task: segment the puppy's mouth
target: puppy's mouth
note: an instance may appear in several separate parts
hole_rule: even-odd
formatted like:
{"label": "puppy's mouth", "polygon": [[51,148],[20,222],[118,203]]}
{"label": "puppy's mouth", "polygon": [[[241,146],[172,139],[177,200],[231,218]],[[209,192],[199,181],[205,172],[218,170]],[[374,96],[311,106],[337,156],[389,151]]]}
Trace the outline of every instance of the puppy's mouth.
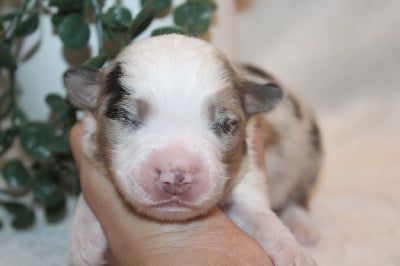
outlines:
{"label": "puppy's mouth", "polygon": [[186,221],[194,218],[204,214],[209,210],[203,206],[197,204],[189,203],[177,198],[171,198],[171,199],[158,202],[150,205],[146,208],[146,212],[149,216],[154,218],[158,220],[179,222],[180,221]]}
{"label": "puppy's mouth", "polygon": [[180,208],[185,209],[189,208],[192,209],[196,207],[195,204],[187,202],[182,200],[179,197],[175,196],[174,196],[170,198],[170,199],[157,202],[150,205],[149,207],[160,208]]}
{"label": "puppy's mouth", "polygon": [[178,196],[171,196],[170,198],[156,201],[146,205],[137,210],[143,213],[152,218],[163,221],[172,221],[177,222],[190,220],[202,215],[206,214],[217,203],[213,200],[205,201],[198,201],[194,202],[183,199]]}

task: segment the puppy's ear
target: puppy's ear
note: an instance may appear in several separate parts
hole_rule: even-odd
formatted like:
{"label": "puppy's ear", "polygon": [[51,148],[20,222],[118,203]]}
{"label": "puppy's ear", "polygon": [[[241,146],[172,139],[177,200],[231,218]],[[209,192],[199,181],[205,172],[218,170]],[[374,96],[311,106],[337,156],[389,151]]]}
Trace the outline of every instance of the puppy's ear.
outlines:
{"label": "puppy's ear", "polygon": [[268,83],[263,85],[250,81],[244,81],[241,85],[241,90],[243,97],[243,101],[245,113],[249,115],[272,110],[283,98],[283,92],[281,88],[277,85],[273,83]]}
{"label": "puppy's ear", "polygon": [[84,67],[76,67],[78,68],[73,68],[66,71],[63,76],[63,80],[67,93],[67,97],[73,105],[80,109],[87,110],[93,113],[97,107],[97,104],[101,89],[100,72],[95,69]]}

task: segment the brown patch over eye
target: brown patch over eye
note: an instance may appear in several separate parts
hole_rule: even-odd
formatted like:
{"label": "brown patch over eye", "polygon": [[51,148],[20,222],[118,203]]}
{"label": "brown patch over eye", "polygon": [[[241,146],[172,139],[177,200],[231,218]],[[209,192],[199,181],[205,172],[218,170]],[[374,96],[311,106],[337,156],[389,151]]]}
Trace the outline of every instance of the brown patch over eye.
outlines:
{"label": "brown patch over eye", "polygon": [[242,126],[245,122],[240,99],[237,91],[230,88],[226,88],[217,93],[217,96],[213,97],[208,109],[209,115],[209,122],[210,128],[217,136],[222,138],[227,137],[231,138],[238,133]]}
{"label": "brown patch over eye", "polygon": [[141,99],[125,99],[120,102],[108,107],[105,113],[106,117],[112,120],[115,120],[126,123],[132,126],[137,127],[143,123],[149,111],[148,103]]}
{"label": "brown patch over eye", "polygon": [[209,106],[209,117],[211,121],[215,120],[219,115],[223,115],[227,113],[238,114],[242,112],[242,105],[239,93],[236,89],[230,87],[226,87],[228,88],[223,89],[216,94],[211,99]]}
{"label": "brown patch over eye", "polygon": [[223,135],[224,134],[228,134],[232,135],[236,133],[238,129],[239,125],[239,121],[235,119],[227,118],[229,117],[225,117],[223,118],[218,120],[213,123],[211,127],[212,131],[219,136]]}
{"label": "brown patch over eye", "polygon": [[239,163],[245,150],[245,146],[244,145],[246,120],[238,90],[227,87],[213,96],[209,104],[208,110],[209,122],[209,127],[218,140],[220,142],[223,156],[222,161],[226,167],[228,175],[232,175],[238,171]]}

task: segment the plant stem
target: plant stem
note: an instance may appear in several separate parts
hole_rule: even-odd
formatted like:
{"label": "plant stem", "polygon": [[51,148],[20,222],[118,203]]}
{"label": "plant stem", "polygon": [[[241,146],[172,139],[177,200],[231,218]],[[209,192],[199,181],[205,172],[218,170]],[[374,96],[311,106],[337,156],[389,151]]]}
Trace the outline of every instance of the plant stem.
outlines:
{"label": "plant stem", "polygon": [[5,37],[6,42],[11,43],[15,36],[15,31],[17,26],[20,22],[22,18],[23,15],[25,14],[28,7],[28,5],[30,2],[30,0],[24,0],[24,1],[21,8],[17,11],[15,16],[11,23],[11,24],[8,30],[7,29],[6,39]]}
{"label": "plant stem", "polygon": [[15,96],[15,71],[11,70],[10,69],[9,76],[9,83],[8,90],[2,95],[1,96],[1,102],[5,99],[4,96],[7,96],[8,99],[7,106],[0,114],[0,121],[4,119],[15,106],[16,101]]}
{"label": "plant stem", "polygon": [[93,7],[95,13],[96,21],[96,29],[98,44],[98,55],[100,55],[104,54],[103,35],[102,19],[102,15],[101,10],[97,2],[97,0],[91,0],[91,3]]}
{"label": "plant stem", "polygon": [[[20,22],[28,7],[30,0],[24,0],[22,6],[15,12],[15,16],[6,32],[6,36],[4,41],[7,45],[12,46],[15,36],[16,29]],[[7,90],[4,95],[1,95],[1,101],[5,100],[2,97],[7,96],[8,100],[7,106],[4,111],[0,115],[0,121],[4,119],[15,106],[16,102],[15,95],[15,70],[9,70],[9,85]]]}

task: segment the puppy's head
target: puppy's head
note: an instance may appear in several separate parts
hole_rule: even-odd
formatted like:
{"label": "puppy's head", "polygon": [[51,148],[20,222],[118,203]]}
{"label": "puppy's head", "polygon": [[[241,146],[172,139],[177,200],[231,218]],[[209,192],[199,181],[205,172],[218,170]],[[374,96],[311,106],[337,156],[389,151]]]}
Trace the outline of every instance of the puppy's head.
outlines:
{"label": "puppy's head", "polygon": [[212,46],[201,40],[177,35],[167,35],[140,41],[129,46],[107,67],[99,71],[85,68],[78,68],[67,71],[63,77],[69,100],[78,107],[90,111],[97,122],[97,147],[102,159],[123,196],[137,211],[157,219],[170,220],[183,220],[192,218],[205,213],[218,203],[223,195],[225,185],[233,174],[243,154],[246,122],[250,115],[272,109],[282,97],[282,91],[273,84],[257,84],[241,79],[227,59]]}

